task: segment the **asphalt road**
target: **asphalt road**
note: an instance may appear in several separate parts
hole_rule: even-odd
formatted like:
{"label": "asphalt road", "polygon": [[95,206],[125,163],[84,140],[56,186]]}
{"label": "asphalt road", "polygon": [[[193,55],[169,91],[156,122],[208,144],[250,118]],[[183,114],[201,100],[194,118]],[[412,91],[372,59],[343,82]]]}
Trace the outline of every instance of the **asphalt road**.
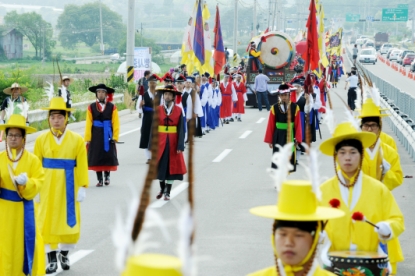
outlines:
{"label": "asphalt road", "polygon": [[[242,117],[243,122],[235,122],[220,128],[201,138],[196,138],[195,147],[195,194],[196,240],[198,263],[198,275],[208,276],[225,275],[243,275],[274,264],[270,240],[272,221],[254,216],[249,213],[250,208],[261,205],[275,204],[277,196],[271,179],[265,170],[270,166],[271,151],[263,141],[268,115],[265,109],[261,112],[249,107],[246,114]],[[90,187],[87,191],[87,198],[82,204],[82,227],[81,238],[77,247],[71,254],[72,265],[71,270],[59,273],[59,275],[99,275],[103,276],[120,275],[115,266],[115,250],[111,240],[111,232],[115,222],[116,211],[120,210],[125,218],[127,207],[133,196],[141,191],[147,169],[145,154],[138,146],[140,136],[139,129],[141,123],[136,114],[124,114],[121,118],[121,140],[126,143],[118,145],[119,170],[111,175],[111,186],[97,188],[95,172],[90,172]],[[152,190],[152,208],[162,215],[172,239],[166,242],[157,226],[145,228],[145,232],[151,234],[150,241],[159,246],[146,251],[177,255],[177,221],[181,208],[186,201],[185,185],[176,182],[172,188],[183,190],[169,202],[161,206],[157,206],[155,196],[158,191],[158,182],[154,180]],[[406,260],[399,265],[399,275],[415,275],[415,257],[414,250],[415,238],[413,209],[415,211],[415,179],[404,179],[404,184],[393,191],[406,219],[406,230],[400,237],[401,243]],[[415,171],[413,162],[406,153],[403,147],[398,143],[404,175],[413,175]],[[320,176],[329,178],[334,175],[332,158],[320,155]],[[345,120],[343,105],[338,96],[332,96],[337,123]],[[306,177],[305,171],[300,165],[297,172],[290,175],[289,179],[302,179]],[[345,99],[344,80],[340,80],[338,88],[332,89]],[[70,128],[82,134],[84,123],[71,124]],[[323,140],[330,136],[326,126],[322,126]],[[27,149],[33,150],[33,135],[28,140]],[[318,140],[313,146],[318,147],[322,140]],[[393,135],[386,124],[385,131]],[[303,155],[300,160],[306,160]]]}

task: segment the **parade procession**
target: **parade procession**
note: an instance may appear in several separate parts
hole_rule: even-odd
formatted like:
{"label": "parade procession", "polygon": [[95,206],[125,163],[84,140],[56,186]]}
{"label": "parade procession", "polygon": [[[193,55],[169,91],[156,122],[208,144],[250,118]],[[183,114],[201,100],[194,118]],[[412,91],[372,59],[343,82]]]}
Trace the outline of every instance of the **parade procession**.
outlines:
{"label": "parade procession", "polygon": [[[415,123],[411,118],[415,96],[402,90],[414,85],[409,71],[388,65],[380,50],[376,57],[382,64],[366,66],[367,58],[361,55],[372,46],[354,44],[356,30],[340,20],[328,20],[323,0],[296,0],[298,25],[295,29],[286,25],[292,20],[278,1],[189,1],[178,1],[181,10],[179,56],[176,60],[170,48],[162,49],[134,28],[128,27],[122,50],[126,52],[120,76],[104,74],[87,73],[88,80],[79,69],[101,65],[85,58],[74,58],[78,71],[70,71],[70,61],[52,56],[49,64],[45,56],[37,70],[0,72],[1,103],[0,126],[0,276],[80,275],[163,276],[231,276],[235,275],[264,276],[415,276],[415,219],[414,215]],[[254,13],[251,29],[238,29],[238,4]],[[135,11],[141,16],[149,6],[134,5],[134,0],[128,0],[128,24],[140,22],[129,16]],[[176,9],[177,1],[162,1],[164,9]],[[162,68],[142,55],[157,56],[154,60],[166,62]],[[99,9],[108,17],[109,8],[99,2]],[[405,96],[390,93],[394,85]],[[7,62],[0,59],[0,68],[7,68]],[[54,73],[40,73],[45,66]],[[105,59],[104,43],[99,57]],[[101,17],[101,44],[104,38]],[[58,26],[63,26],[65,20],[58,19]],[[366,32],[375,25],[365,24]],[[235,14],[234,22],[226,18]]]}

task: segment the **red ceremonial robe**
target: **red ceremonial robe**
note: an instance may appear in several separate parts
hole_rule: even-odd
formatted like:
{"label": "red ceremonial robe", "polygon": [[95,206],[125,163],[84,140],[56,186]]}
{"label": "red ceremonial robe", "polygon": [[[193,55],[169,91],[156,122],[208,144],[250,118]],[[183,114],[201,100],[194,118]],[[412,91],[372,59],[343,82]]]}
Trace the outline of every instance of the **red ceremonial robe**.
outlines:
{"label": "red ceremonial robe", "polygon": [[222,103],[220,109],[220,118],[224,118],[231,117],[233,112],[232,90],[232,81],[229,81],[226,87],[226,89],[223,83],[220,84],[220,88],[222,96]]}
{"label": "red ceremonial robe", "polygon": [[159,140],[158,163],[160,163],[162,158],[167,155],[162,156],[168,143],[169,152],[168,155],[168,171],[169,175],[183,175],[187,172],[182,151],[181,153],[177,153],[178,150],[184,151],[183,117],[181,107],[174,105],[171,114],[167,116],[164,106],[158,106],[159,114]]}
{"label": "red ceremonial robe", "polygon": [[322,103],[322,106],[319,110],[320,113],[326,113],[326,109],[322,107],[326,107],[325,94],[325,90],[327,85],[325,79],[322,79],[319,84],[320,94],[320,99]]}
{"label": "red ceremonial robe", "polygon": [[246,88],[244,83],[242,82],[239,83],[239,85],[235,82],[233,82],[234,87],[237,94],[238,101],[234,104],[233,114],[234,113],[244,114],[245,113],[244,104],[245,100],[244,99],[244,93],[246,93]]}

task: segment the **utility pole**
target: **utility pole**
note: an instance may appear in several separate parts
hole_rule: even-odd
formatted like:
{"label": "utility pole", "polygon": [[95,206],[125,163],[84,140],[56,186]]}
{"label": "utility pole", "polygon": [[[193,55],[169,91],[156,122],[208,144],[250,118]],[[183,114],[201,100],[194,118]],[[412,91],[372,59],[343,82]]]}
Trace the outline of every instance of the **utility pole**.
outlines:
{"label": "utility pole", "polygon": [[415,34],[414,36],[415,28],[415,5],[412,12],[412,30],[411,37],[412,43],[415,43]]}
{"label": "utility pole", "polygon": [[274,7],[273,16],[272,25],[272,29],[274,32],[274,27],[277,28],[276,25],[276,19],[275,21],[276,17],[277,5],[277,0],[275,0]]}
{"label": "utility pole", "polygon": [[101,41],[100,46],[101,54],[104,55],[104,49],[103,36],[102,19],[102,7],[101,0],[99,1],[100,15],[100,31]]}
{"label": "utility pole", "polygon": [[[234,30],[233,45],[233,49],[235,55],[237,52],[237,29],[238,13],[237,9],[238,7],[238,0],[235,0],[234,15]],[[234,57],[229,57],[232,58]]]}
{"label": "utility pole", "polygon": [[271,16],[271,0],[268,0],[268,26],[267,28],[271,26],[270,22]]}
{"label": "utility pole", "polygon": [[127,74],[127,82],[131,82],[133,80],[134,66],[134,57],[135,35],[135,25],[134,16],[135,4],[135,0],[128,0],[128,9],[127,30],[127,41],[126,50],[127,54],[126,58]]}
{"label": "utility pole", "polygon": [[143,25],[141,21],[141,25],[140,38],[141,41],[140,42],[141,48],[143,46],[142,41],[143,43]]}
{"label": "utility pole", "polygon": [[256,12],[257,0],[254,0],[253,11],[253,35],[252,35],[253,37],[257,35],[257,17]]}

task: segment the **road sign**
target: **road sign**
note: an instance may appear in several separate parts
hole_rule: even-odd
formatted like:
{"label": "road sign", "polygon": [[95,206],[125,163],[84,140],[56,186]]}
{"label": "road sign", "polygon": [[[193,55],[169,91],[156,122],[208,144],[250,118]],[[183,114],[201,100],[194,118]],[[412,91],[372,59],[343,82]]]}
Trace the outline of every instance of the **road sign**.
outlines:
{"label": "road sign", "polygon": [[368,16],[367,15],[366,20],[370,22],[373,21],[373,17],[372,16]]}
{"label": "road sign", "polygon": [[388,8],[384,8],[386,9],[382,9],[382,21],[390,21],[394,22],[403,21],[407,21],[408,19],[408,9]]}
{"label": "road sign", "polygon": [[409,7],[409,5],[407,4],[398,4],[397,7],[399,9],[408,9]]}
{"label": "road sign", "polygon": [[359,22],[360,16],[360,14],[346,13],[346,22]]}

